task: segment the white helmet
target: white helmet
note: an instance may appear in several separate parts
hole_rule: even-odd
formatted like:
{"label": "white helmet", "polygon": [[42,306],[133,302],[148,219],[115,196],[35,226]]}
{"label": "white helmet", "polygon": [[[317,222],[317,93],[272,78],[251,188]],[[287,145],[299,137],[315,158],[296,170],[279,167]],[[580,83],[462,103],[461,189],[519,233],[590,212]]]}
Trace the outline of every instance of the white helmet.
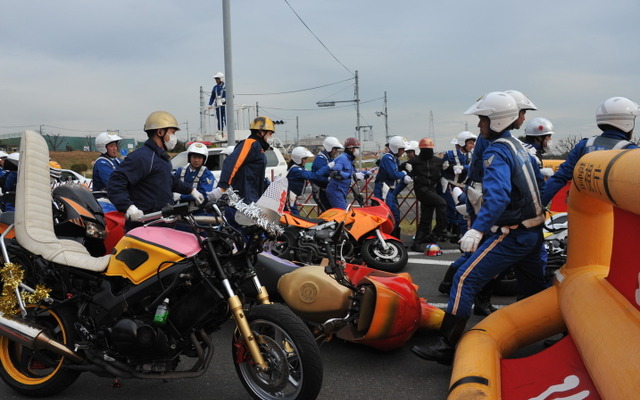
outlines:
{"label": "white helmet", "polygon": [[530,100],[530,99],[521,92],[516,90],[508,90],[504,91],[515,99],[519,110],[537,110],[537,108]]}
{"label": "white helmet", "polygon": [[525,131],[525,136],[543,136],[550,135],[554,134],[553,129],[553,125],[548,119],[540,117],[536,117],[528,121]]}
{"label": "white helmet", "polygon": [[323,146],[327,152],[331,152],[334,148],[344,149],[343,145],[340,142],[337,138],[330,136],[331,137],[326,137],[323,142]]}
{"label": "white helmet", "polygon": [[8,154],[4,151],[0,150],[0,159],[3,158],[7,158]]}
{"label": "white helmet", "polygon": [[495,132],[501,132],[508,128],[512,123],[518,119],[519,115],[519,109],[514,98],[504,92],[492,92],[483,96],[463,114],[468,115],[487,116],[490,120],[490,129]]}
{"label": "white helmet", "polygon": [[451,142],[451,144],[462,146],[465,146],[467,140],[476,140],[477,136],[471,132],[467,131],[461,131]]}
{"label": "white helmet", "polygon": [[409,146],[405,147],[405,152],[410,151],[414,151],[416,155],[419,155],[420,151],[419,144],[419,142],[414,140],[410,140],[408,145]]}
{"label": "white helmet", "polygon": [[216,73],[213,77],[215,78],[213,79],[218,78],[220,78],[218,79],[224,80],[224,74],[221,72]]}
{"label": "white helmet", "polygon": [[640,115],[640,106],[636,103],[629,99],[624,97],[612,97],[601,103],[596,112],[596,121],[598,125],[605,124],[618,128],[627,133],[631,132],[634,128],[636,115]]}
{"label": "white helmet", "polygon": [[389,143],[389,148],[393,154],[397,154],[400,149],[406,149],[406,148],[409,144],[407,139],[401,136],[394,136],[390,138]]}
{"label": "white helmet", "polygon": [[235,148],[235,146],[228,146],[223,149],[221,153],[221,154],[228,155],[230,155],[233,151]]}
{"label": "white helmet", "polygon": [[303,158],[313,157],[313,155],[307,148],[300,146],[294,148],[291,153],[291,157],[295,164],[301,164]]}
{"label": "white helmet", "polygon": [[97,151],[103,154],[107,152],[106,146],[111,143],[120,141],[122,138],[114,132],[102,132],[96,137],[95,142],[95,146]]}
{"label": "white helmet", "polygon": [[202,143],[198,142],[194,142],[188,147],[187,152],[187,159],[189,162],[190,158],[191,153],[192,154],[196,154],[200,155],[204,157],[204,162],[202,163],[206,163],[208,156],[208,150],[207,146]]}

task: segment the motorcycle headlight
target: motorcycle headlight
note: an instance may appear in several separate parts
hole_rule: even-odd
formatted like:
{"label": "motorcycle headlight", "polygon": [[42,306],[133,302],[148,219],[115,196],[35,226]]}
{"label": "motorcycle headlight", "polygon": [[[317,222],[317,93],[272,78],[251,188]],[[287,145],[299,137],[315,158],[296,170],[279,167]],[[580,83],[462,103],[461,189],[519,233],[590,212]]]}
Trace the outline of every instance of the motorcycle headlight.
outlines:
{"label": "motorcycle headlight", "polygon": [[86,236],[91,238],[98,239],[104,239],[106,236],[106,232],[104,228],[97,224],[93,222],[86,222]]}

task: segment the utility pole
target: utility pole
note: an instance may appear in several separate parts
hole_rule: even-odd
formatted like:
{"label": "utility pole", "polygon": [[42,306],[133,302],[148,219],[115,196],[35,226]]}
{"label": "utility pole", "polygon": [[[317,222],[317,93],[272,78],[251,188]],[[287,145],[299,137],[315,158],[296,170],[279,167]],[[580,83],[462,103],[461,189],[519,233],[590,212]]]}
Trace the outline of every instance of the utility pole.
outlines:
{"label": "utility pole", "polygon": [[299,144],[299,118],[300,117],[296,116],[296,144]]}
{"label": "utility pole", "polygon": [[235,145],[235,126],[234,103],[233,77],[232,60],[231,31],[230,4],[229,0],[222,0],[223,22],[224,61],[225,67],[225,78],[226,100],[225,111],[230,108],[231,112],[226,113],[226,123],[228,143],[230,145]]}
{"label": "utility pole", "polygon": [[428,134],[429,138],[430,136],[433,140],[435,146],[435,139],[434,122],[434,118],[432,110],[430,110],[429,129]]}
{"label": "utility pole", "polygon": [[205,106],[204,93],[203,87],[201,85],[200,88],[200,135],[204,135],[206,132],[205,124],[206,112],[207,110]]}
{"label": "utility pole", "polygon": [[[355,98],[357,118],[357,123],[356,127],[358,140],[362,146],[361,134],[360,117],[360,112],[359,101],[360,103],[359,94],[359,81],[358,72],[356,69],[355,74]],[[359,168],[362,168],[362,151],[360,151],[358,158]]]}
{"label": "utility pole", "polygon": [[386,143],[388,143],[389,139],[388,124],[388,120],[387,99],[387,93],[385,90],[384,95],[384,111],[380,112],[379,111],[375,112],[376,116],[381,117],[379,116],[384,116],[385,122],[385,135]]}

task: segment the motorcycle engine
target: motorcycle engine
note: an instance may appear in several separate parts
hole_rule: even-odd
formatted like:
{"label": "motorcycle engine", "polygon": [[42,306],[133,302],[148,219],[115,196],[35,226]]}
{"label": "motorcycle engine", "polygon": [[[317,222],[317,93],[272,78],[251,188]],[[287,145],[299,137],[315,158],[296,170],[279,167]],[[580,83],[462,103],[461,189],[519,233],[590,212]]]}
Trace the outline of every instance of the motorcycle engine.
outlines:
{"label": "motorcycle engine", "polygon": [[156,359],[170,356],[171,348],[168,337],[161,328],[152,325],[139,320],[129,319],[120,319],[110,330],[110,338],[117,351],[133,359]]}

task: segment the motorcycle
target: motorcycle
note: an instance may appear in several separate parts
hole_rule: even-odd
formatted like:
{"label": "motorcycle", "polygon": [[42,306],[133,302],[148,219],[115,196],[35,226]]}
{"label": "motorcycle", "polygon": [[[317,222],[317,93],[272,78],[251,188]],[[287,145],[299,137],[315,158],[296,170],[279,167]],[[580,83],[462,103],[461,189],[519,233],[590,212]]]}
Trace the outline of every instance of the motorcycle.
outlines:
{"label": "motorcycle", "polygon": [[[279,300],[284,302],[307,323],[319,344],[334,337],[386,351],[396,349],[404,345],[418,329],[438,329],[444,315],[443,311],[429,304],[417,295],[417,286],[413,283],[410,275],[405,273],[395,274],[355,264],[339,262],[334,259],[328,231],[319,234],[325,241],[324,247],[329,261],[327,266],[301,266],[266,252],[257,255],[256,272],[271,294],[276,292]],[[333,236],[342,234],[338,229]]]}
{"label": "motorcycle", "polygon": [[342,256],[349,262],[363,261],[370,267],[389,272],[397,272],[403,269],[408,261],[408,252],[401,240],[390,235],[394,228],[394,221],[392,213],[386,204],[379,199],[371,198],[372,205],[344,210],[335,208],[327,210],[314,219],[284,213],[280,219],[280,223],[285,226],[283,235],[278,238],[278,244],[272,250],[274,254],[285,259],[299,261],[306,264],[318,264],[328,255],[323,246],[325,230],[331,236],[338,228],[345,229],[349,236],[349,240],[342,245]]}
{"label": "motorcycle", "polygon": [[[0,298],[0,378],[16,392],[33,397],[53,395],[66,389],[85,371],[106,377],[153,379],[195,378],[202,375],[211,363],[214,351],[210,335],[231,319],[235,324],[231,346],[236,372],[249,394],[256,399],[312,399],[318,396],[322,383],[322,365],[317,344],[303,322],[288,307],[270,302],[268,293],[256,275],[252,261],[261,249],[265,234],[276,235],[279,228],[267,220],[257,206],[244,204],[235,194],[229,193],[226,205],[234,207],[254,222],[241,233],[226,221],[218,205],[210,205],[211,216],[195,216],[186,204],[165,207],[164,211],[144,216],[145,225],[131,230],[118,242],[110,256],[94,257],[75,240],[56,239],[51,220],[48,183],[36,175],[38,162],[28,163],[23,155],[17,193],[25,210],[16,209],[15,224],[9,225],[0,237],[0,249],[5,263],[0,272],[2,291]],[[26,132],[22,139],[26,155],[30,154],[28,144],[38,134]],[[190,232],[159,225],[180,223],[189,228]],[[196,360],[187,367],[179,367],[183,359]],[[252,238],[246,245],[243,234]],[[16,239],[7,239],[14,230]]]}

